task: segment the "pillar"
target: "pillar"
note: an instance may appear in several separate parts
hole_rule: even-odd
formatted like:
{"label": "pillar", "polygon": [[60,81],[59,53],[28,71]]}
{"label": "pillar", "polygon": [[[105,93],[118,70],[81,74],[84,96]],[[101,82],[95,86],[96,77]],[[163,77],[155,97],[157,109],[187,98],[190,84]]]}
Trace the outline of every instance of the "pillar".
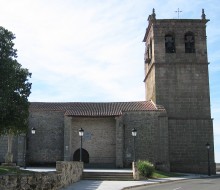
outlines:
{"label": "pillar", "polygon": [[122,120],[122,117],[118,117],[114,118],[116,119],[116,167],[119,168],[123,168],[123,158],[124,142],[124,132]]}
{"label": "pillar", "polygon": [[71,148],[71,129],[72,121],[72,117],[65,116],[64,121],[64,161],[71,161],[72,159],[72,155],[70,154]]}

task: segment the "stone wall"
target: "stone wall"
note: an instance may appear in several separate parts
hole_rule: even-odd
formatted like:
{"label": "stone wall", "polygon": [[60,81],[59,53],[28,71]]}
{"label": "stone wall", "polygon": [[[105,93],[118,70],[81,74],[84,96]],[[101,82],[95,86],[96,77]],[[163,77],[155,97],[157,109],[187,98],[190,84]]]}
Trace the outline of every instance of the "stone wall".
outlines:
{"label": "stone wall", "polygon": [[185,172],[200,173],[207,173],[207,166],[208,158],[207,154],[206,143],[209,142],[211,146],[210,151],[211,172],[214,174],[216,169],[215,165],[214,156],[213,137],[212,124],[212,120],[205,120],[199,119],[195,120],[173,119],[169,119],[169,145],[170,159],[171,171]]}
{"label": "stone wall", "polygon": [[61,187],[64,187],[70,184],[74,183],[78,181],[82,178],[83,170],[84,166],[83,162],[77,162],[73,161],[69,162],[63,161],[57,161],[56,164],[56,168],[58,176],[59,178],[60,176],[60,182],[57,182],[61,184]]}
{"label": "stone wall", "polygon": [[176,117],[201,118],[210,118],[210,99],[209,94],[208,71],[208,63],[176,63],[172,62],[170,63],[159,63],[155,64],[156,69],[157,73],[155,80],[157,81],[156,90],[156,103],[164,106],[168,113],[169,117]]}
{"label": "stone wall", "polygon": [[83,149],[85,149],[89,154],[89,163],[94,164],[100,164],[98,163],[106,164],[110,164],[115,167],[115,160],[116,154],[115,150],[116,138],[116,121],[114,117],[74,117],[73,116],[71,125],[70,150],[70,155],[73,159],[73,155],[76,150],[80,148],[80,138],[78,132],[79,129],[82,128],[84,129],[83,144]]}
{"label": "stone wall", "polygon": [[[156,102],[156,96],[155,92],[156,88],[155,87],[155,66],[152,62],[151,64],[145,64],[145,71],[147,75],[146,76],[145,81],[146,79],[145,84],[145,88],[146,100],[153,100],[151,101]],[[149,70],[150,68],[150,72]]]}
{"label": "stone wall", "polygon": [[216,171],[219,172],[220,172],[220,163],[216,163]]}
{"label": "stone wall", "polygon": [[[150,21],[146,35],[146,48],[152,42],[152,46],[153,52],[151,61],[145,64],[146,72],[146,95],[147,99],[154,99],[155,103],[164,106],[168,114],[169,148],[170,165],[172,171],[203,173],[207,173],[207,152],[205,145],[208,141],[211,146],[210,153],[212,173],[215,173],[214,149],[213,128],[210,110],[210,102],[209,81],[206,33],[206,24],[209,20],[191,19],[155,19]],[[185,33],[190,32],[194,33],[195,50],[191,53],[185,53]],[[165,36],[169,34],[173,36],[175,44],[175,51],[172,53],[166,53],[165,46]]]}
{"label": "stone wall", "polygon": [[[198,19],[186,19],[182,20],[170,19],[155,20],[149,26],[150,29],[147,34],[146,45],[147,48],[152,40],[153,53],[153,57],[150,62],[145,64],[146,84],[146,100],[152,99],[156,104],[163,105],[167,111],[169,117],[203,117],[210,118],[210,99],[209,86],[208,63],[206,41],[206,21],[203,22]],[[189,31],[194,34],[195,42],[195,53],[185,53],[185,46],[184,35]],[[165,35],[172,34],[175,39],[175,53],[166,53],[165,48]]]}
{"label": "stone wall", "polygon": [[29,174],[15,175],[0,175],[0,189],[3,190],[34,190],[34,189],[39,190],[45,189],[46,190],[58,190],[70,184],[78,181],[81,179],[83,170],[83,163],[81,162],[66,162],[58,161],[56,167],[57,171],[55,172],[43,173],[45,172]]}
{"label": "stone wall", "polygon": [[7,152],[7,136],[1,136],[0,139],[0,148],[1,146],[0,151],[0,163],[2,163],[6,160],[4,158]]}
{"label": "stone wall", "polygon": [[115,118],[116,120],[116,167],[119,168],[123,168],[124,150],[124,126],[122,120],[123,118],[120,116]]}
{"label": "stone wall", "polygon": [[166,115],[166,112],[158,112],[154,111],[150,112],[150,111],[144,112],[127,112],[123,114],[124,132],[124,166],[131,166],[133,159],[134,152],[133,151],[133,138],[131,134],[132,128],[137,128],[137,135],[135,139],[135,148],[136,160],[148,160],[154,163],[158,169],[166,170],[169,171],[170,169],[169,165],[168,132],[168,123]]}
{"label": "stone wall", "polygon": [[[8,146],[8,140],[7,136],[0,136],[0,163],[4,163],[5,161],[5,156],[7,152]],[[13,154],[13,162],[17,162],[17,156],[18,152],[17,149],[18,141],[18,137],[16,136],[14,137],[13,138],[12,152]]]}
{"label": "stone wall", "polygon": [[[64,140],[64,114],[63,112],[53,111],[40,111],[36,112],[32,111],[31,113],[30,111],[29,122],[29,127],[27,143],[27,163],[32,164],[54,164],[58,160],[63,160],[63,152],[64,146],[63,148]],[[33,126],[36,130],[36,134],[31,134],[31,129]]]}

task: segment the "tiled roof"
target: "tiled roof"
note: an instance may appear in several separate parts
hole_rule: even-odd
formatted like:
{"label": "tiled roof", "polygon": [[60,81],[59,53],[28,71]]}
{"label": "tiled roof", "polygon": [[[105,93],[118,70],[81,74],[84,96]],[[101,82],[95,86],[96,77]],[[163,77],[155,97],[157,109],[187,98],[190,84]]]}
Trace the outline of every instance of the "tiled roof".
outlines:
{"label": "tiled roof", "polygon": [[31,102],[30,108],[30,111],[64,111],[66,116],[115,116],[122,115],[123,112],[130,111],[165,111],[165,110],[162,106],[158,106],[156,105],[151,101],[141,101],[137,102],[105,102],[101,103],[91,102],[78,102],[60,103],[38,102]]}

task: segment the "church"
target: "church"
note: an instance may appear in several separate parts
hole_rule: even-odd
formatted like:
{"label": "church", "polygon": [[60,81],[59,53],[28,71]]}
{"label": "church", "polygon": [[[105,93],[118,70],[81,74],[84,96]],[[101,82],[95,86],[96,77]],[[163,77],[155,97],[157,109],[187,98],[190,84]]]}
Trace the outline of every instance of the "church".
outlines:
{"label": "church", "polygon": [[[28,165],[54,165],[56,161],[78,161],[81,144],[81,138],[79,134],[79,129],[83,128],[84,132],[82,138],[82,160],[87,168],[130,168],[135,155],[136,160],[150,160],[157,169],[167,171],[201,173],[207,173],[207,154],[206,143],[210,144],[210,153],[211,173],[215,174],[213,127],[210,106],[210,98],[207,48],[206,35],[206,25],[208,21],[203,9],[201,19],[157,19],[154,8],[152,13],[148,18],[148,24],[143,40],[146,46],[143,64],[145,72],[144,80],[146,95],[146,101],[128,102],[64,102],[60,103],[40,102],[31,102],[29,118],[29,130],[27,135],[15,137],[13,143],[14,162],[21,166]],[[7,150],[7,137],[0,137],[0,162],[4,162],[4,156]],[[136,137],[131,136],[134,128],[138,131]],[[33,128],[37,130],[35,134],[30,133]]]}

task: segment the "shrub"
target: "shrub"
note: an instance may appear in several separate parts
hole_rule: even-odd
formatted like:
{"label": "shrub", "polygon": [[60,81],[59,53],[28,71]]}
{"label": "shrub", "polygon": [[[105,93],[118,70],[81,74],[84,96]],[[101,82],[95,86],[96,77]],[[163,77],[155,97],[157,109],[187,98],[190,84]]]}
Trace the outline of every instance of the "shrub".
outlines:
{"label": "shrub", "polygon": [[155,170],[155,169],[154,165],[150,162],[146,160],[146,161],[139,160],[137,164],[138,171],[139,171],[142,176],[147,177],[151,177],[153,174]]}

